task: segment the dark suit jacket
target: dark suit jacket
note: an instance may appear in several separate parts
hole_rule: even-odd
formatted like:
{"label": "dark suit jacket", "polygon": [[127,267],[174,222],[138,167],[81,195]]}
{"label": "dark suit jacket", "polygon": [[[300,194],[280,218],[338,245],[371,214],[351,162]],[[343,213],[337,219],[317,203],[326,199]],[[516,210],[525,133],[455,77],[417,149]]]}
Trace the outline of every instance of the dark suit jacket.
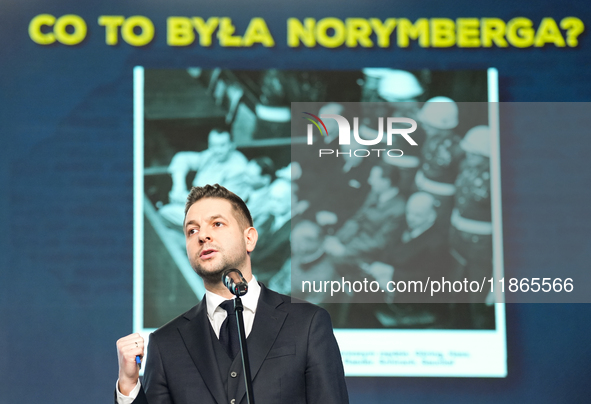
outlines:
{"label": "dark suit jacket", "polygon": [[385,262],[391,265],[395,268],[394,281],[404,281],[417,280],[431,276],[447,276],[446,270],[448,261],[447,244],[447,238],[437,226],[438,225],[434,225],[428,229],[417,237],[405,243],[401,241],[396,245],[385,252]]}
{"label": "dark suit jacket", "polygon": [[381,202],[379,194],[371,192],[367,197],[363,205],[351,219],[337,232],[337,236],[346,249],[345,255],[340,257],[340,261],[347,263],[358,261],[365,262],[374,262],[375,254],[385,249],[401,236],[404,228],[405,199],[399,194],[388,200]]}
{"label": "dark suit jacket", "polygon": [[[395,267],[393,278],[393,282],[401,282],[418,281],[427,282],[429,277],[440,280],[444,277],[448,278],[449,256],[447,244],[447,237],[436,224],[417,237],[405,243],[400,240],[399,244],[387,250],[384,255],[384,262]],[[394,302],[402,303],[425,302],[425,298],[419,294],[413,293],[395,293]],[[440,297],[445,302],[445,295],[442,292],[430,301],[439,302]]]}
{"label": "dark suit jacket", "polygon": [[[308,303],[292,303],[290,297],[278,294],[261,285],[262,289],[252,329],[247,341],[251,365],[254,398],[257,404],[285,403],[300,404],[347,404],[348,400],[341,357],[333,332],[329,315],[324,309]],[[217,343],[207,316],[205,298],[198,305],[154,332],[151,336],[142,391],[135,400],[136,404],[192,403],[205,404],[229,404],[229,400],[221,378],[212,344]],[[238,388],[236,403],[247,403],[243,381]]]}

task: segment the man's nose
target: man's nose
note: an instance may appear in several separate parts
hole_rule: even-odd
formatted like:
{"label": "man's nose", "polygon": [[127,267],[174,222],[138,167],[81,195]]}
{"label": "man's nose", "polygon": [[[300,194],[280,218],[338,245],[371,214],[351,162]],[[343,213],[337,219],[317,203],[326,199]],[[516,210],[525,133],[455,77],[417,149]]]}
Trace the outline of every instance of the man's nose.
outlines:
{"label": "man's nose", "polygon": [[204,243],[212,240],[210,235],[207,230],[203,229],[199,232],[199,241],[202,243]]}

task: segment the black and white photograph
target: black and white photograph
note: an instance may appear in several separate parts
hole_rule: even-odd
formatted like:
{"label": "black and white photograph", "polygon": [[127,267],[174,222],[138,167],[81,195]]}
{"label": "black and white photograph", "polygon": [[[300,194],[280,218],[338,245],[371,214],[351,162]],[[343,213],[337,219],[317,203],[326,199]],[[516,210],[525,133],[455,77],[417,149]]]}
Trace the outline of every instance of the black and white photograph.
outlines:
{"label": "black and white photograph", "polygon": [[[135,326],[143,332],[160,327],[175,313],[188,309],[206,293],[202,282],[187,260],[183,227],[185,203],[190,187],[217,183],[235,192],[247,203],[262,246],[250,255],[257,280],[277,291],[324,307],[331,315],[337,337],[348,330],[429,330],[454,331],[488,330],[504,335],[503,316],[491,293],[440,293],[426,300],[421,294],[405,292],[371,293],[346,290],[333,294],[315,287],[333,280],[374,282],[383,291],[389,281],[405,283],[434,279],[479,281],[493,278],[493,235],[491,175],[491,147],[498,138],[489,128],[489,71],[408,71],[385,68],[368,68],[357,71],[300,71],[280,70],[246,71],[192,67],[185,69],[142,69],[141,166],[142,195],[138,203],[142,212],[141,259],[135,259]],[[380,135],[379,117],[409,117],[418,125],[412,136],[418,146],[410,148],[403,137],[394,137],[388,146],[385,138],[376,146],[340,144],[337,122],[329,118],[322,120],[325,131],[316,135],[311,146],[306,136],[307,116],[320,116],[341,115],[356,125],[351,133],[368,142]],[[347,349],[342,353],[347,371]]]}

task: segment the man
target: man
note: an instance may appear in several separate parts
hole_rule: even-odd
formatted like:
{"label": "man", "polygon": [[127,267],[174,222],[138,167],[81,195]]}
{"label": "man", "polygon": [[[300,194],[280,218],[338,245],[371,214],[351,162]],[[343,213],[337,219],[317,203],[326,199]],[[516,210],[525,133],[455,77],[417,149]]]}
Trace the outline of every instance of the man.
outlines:
{"label": "man", "polygon": [[290,257],[290,248],[291,216],[292,214],[290,202],[292,198],[292,193],[290,181],[282,178],[278,178],[271,184],[267,199],[267,204],[270,214],[268,218],[260,227],[260,233],[261,243],[258,250],[251,258],[252,263],[257,269],[257,276],[262,283],[267,284],[274,275],[280,270],[283,265]]}
{"label": "man", "polygon": [[270,216],[269,208],[267,202],[271,185],[273,181],[275,173],[275,164],[268,156],[253,158],[247,164],[241,178],[242,184],[241,191],[236,193],[246,202],[256,227],[261,224]]}
{"label": "man", "polygon": [[[352,155],[353,149],[363,146],[339,145],[339,129],[337,121],[329,118],[324,120],[328,135],[316,140],[312,149],[309,145],[303,146],[305,151],[298,151],[297,155],[301,156],[302,175],[298,182],[302,199],[310,201],[310,208],[305,216],[310,220],[315,220],[323,226],[328,225],[343,224],[362,204],[369,191],[369,186],[365,183],[371,167],[370,158],[363,158]],[[352,111],[346,111],[341,103],[329,103],[320,108],[318,115],[331,114],[339,115],[348,117]],[[340,149],[337,154],[325,155],[321,158],[319,153],[321,149],[330,150]]]}
{"label": "man", "polygon": [[[460,173],[455,183],[457,190],[454,207],[451,217],[450,239],[449,241],[451,254],[454,259],[454,280],[480,281],[484,278],[490,278],[493,274],[492,260],[493,256],[492,237],[490,175],[490,163],[491,141],[490,128],[482,124],[469,130],[460,145],[467,155],[460,167]],[[469,307],[462,305],[462,309],[470,309],[470,314],[463,316],[462,324],[474,329],[494,328],[494,307],[487,307],[484,302],[492,303],[492,295],[484,290],[481,292],[469,293],[464,298],[457,298],[470,303]]]}
{"label": "man", "polygon": [[144,381],[139,385],[139,370],[135,360],[136,355],[143,356],[144,340],[137,334],[126,336],[117,342],[119,362],[119,379],[117,385],[117,403],[129,402],[137,394],[134,403],[161,404],[173,403],[178,404],[198,402],[202,404],[247,403],[240,354],[231,354],[222,339],[231,324],[224,321],[228,315],[224,308],[226,300],[234,297],[221,283],[221,274],[227,269],[235,268],[241,271],[248,283],[249,291],[243,298],[245,323],[254,395],[258,404],[287,402],[294,403],[347,403],[348,399],[340,353],[332,329],[328,313],[319,307],[306,303],[292,303],[289,297],[278,294],[257,283],[252,274],[250,256],[254,252],[258,236],[247,207],[239,197],[217,184],[192,189],[187,201],[184,227],[188,256],[195,271],[202,277],[207,291],[204,299],[196,306],[151,334]]}
{"label": "man", "polygon": [[194,152],[190,151],[177,153],[171,161],[168,170],[172,177],[173,184],[169,196],[171,203],[184,203],[189,192],[187,188],[187,174],[191,171],[198,171],[193,181],[193,186],[203,186],[209,183],[218,183],[229,188],[242,182],[241,175],[248,162],[245,156],[235,149],[235,145],[232,141],[229,130],[225,128],[215,128],[210,131],[208,138],[208,148],[200,152]]}
{"label": "man", "polygon": [[[450,243],[452,255],[457,262],[456,278],[461,280],[465,277],[470,281],[492,276],[492,234],[491,211],[490,182],[490,129],[486,126],[480,125],[469,130],[460,145],[466,153],[466,157],[461,166],[461,170],[456,181],[456,185],[458,189],[451,221]],[[480,303],[485,301],[488,292],[484,291],[480,293],[470,293],[471,303]]]}
{"label": "man", "polygon": [[372,167],[368,180],[371,190],[364,203],[358,210],[339,230],[336,235],[327,237],[324,244],[325,249],[339,264],[356,267],[375,260],[375,254],[392,244],[395,240],[399,238],[403,228],[405,205],[405,199],[400,195],[398,187],[399,179],[399,172],[397,167],[384,163]]}
{"label": "man", "polygon": [[422,164],[414,179],[418,190],[430,193],[436,199],[438,217],[443,225],[449,225],[449,219],[453,205],[453,201],[456,190],[454,182],[458,174],[459,165],[465,154],[460,146],[461,138],[453,131],[458,125],[458,116],[459,112],[457,104],[448,97],[434,97],[427,101],[419,113],[418,118],[420,124],[424,129],[427,135],[426,139],[421,149]]}
{"label": "man", "polygon": [[[399,240],[390,248],[383,253],[383,259],[390,267],[390,274],[384,278],[376,277],[383,284],[389,280],[400,281],[426,280],[428,276],[439,277],[447,275],[447,268],[446,261],[447,253],[446,249],[447,245],[445,236],[436,224],[437,214],[435,207],[435,199],[431,194],[424,192],[418,192],[410,196],[405,209],[406,227]],[[375,263],[370,268],[373,273],[385,274],[388,272]],[[400,293],[394,301],[412,301],[412,296]]]}
{"label": "man", "polygon": [[325,184],[324,201],[324,207],[323,211],[333,212],[336,216],[339,225],[343,224],[355,214],[362,205],[371,188],[367,181],[372,168],[376,162],[376,157],[372,156],[368,157],[358,157],[354,155],[356,149],[364,149],[366,146],[358,145],[344,144],[338,146],[342,155],[335,159],[338,165],[334,171],[330,181]]}
{"label": "man", "polygon": [[159,213],[165,221],[168,226],[177,229],[182,228],[184,217],[184,204],[189,191],[187,187],[187,177],[190,171],[197,171],[192,183],[195,186],[202,186],[211,183],[217,183],[229,188],[236,189],[239,195],[244,198],[243,172],[246,168],[248,161],[242,153],[236,150],[228,128],[218,128],[211,129],[208,138],[208,149],[199,152],[185,151],[176,153],[168,167],[168,171],[171,175],[172,181],[172,187],[169,193],[169,203],[159,208]]}
{"label": "man", "polygon": [[292,295],[320,305],[327,298],[327,294],[314,292],[309,289],[306,292],[302,287],[302,282],[307,281],[313,283],[320,284],[326,281],[331,281],[339,278],[333,263],[325,253],[323,243],[324,238],[321,227],[317,224],[310,221],[305,220],[294,226],[292,234],[291,282],[294,286]]}
{"label": "man", "polygon": [[[375,139],[378,135],[378,117],[401,117],[410,118],[418,121],[417,115],[419,110],[419,100],[424,93],[424,89],[415,75],[409,72],[400,70],[379,68],[364,69],[366,79],[363,90],[364,94],[362,101],[364,113],[359,130],[360,136],[365,139]],[[420,162],[419,158],[420,148],[416,147],[409,147],[404,138],[395,135],[388,149],[404,149],[404,156],[391,157],[384,154],[384,159],[390,159],[389,163],[398,167],[400,172],[400,180],[399,189],[404,196],[408,197],[416,173]],[[424,143],[425,136],[424,132],[419,125],[411,137],[420,145]],[[393,124],[402,128],[408,128],[408,124]],[[385,136],[380,147],[385,146]]]}
{"label": "man", "polygon": [[319,224],[308,220],[303,220],[293,225],[292,236],[292,256],[284,265],[279,273],[270,280],[269,285],[276,290],[282,290],[294,297],[320,305],[330,313],[333,323],[338,327],[346,326],[351,297],[348,293],[336,294],[330,297],[330,292],[314,292],[319,284],[341,278],[341,274],[337,270],[336,266],[330,256],[325,252],[323,243],[325,236]]}
{"label": "man", "polygon": [[362,111],[361,124],[359,130],[360,135],[369,139],[376,139],[378,131],[378,117],[389,117],[393,109],[405,109],[416,110],[418,107],[418,100],[424,92],[423,88],[416,77],[412,73],[401,70],[382,68],[367,68],[363,70],[365,78],[362,90]]}
{"label": "man", "polygon": [[[367,268],[368,272],[373,275],[384,288],[389,281],[408,283],[414,281],[426,282],[429,277],[441,279],[448,276],[448,259],[446,238],[436,223],[437,215],[435,208],[435,199],[431,194],[424,192],[417,192],[409,197],[406,207],[405,217],[407,226],[398,242],[383,253],[383,263],[375,262]],[[408,305],[390,304],[377,310],[375,315],[383,327],[416,326],[426,326],[432,324],[438,320],[446,322],[447,310],[447,305],[440,304],[412,304]],[[419,303],[425,299],[423,294],[405,291],[385,295],[387,303]]]}

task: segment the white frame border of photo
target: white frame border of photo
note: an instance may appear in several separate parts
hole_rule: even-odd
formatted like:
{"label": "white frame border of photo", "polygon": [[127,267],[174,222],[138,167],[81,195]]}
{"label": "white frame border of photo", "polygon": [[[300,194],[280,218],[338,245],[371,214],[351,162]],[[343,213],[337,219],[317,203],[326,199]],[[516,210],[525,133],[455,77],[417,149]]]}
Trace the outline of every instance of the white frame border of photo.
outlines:
{"label": "white frame border of photo", "polygon": [[[507,377],[507,362],[505,308],[502,296],[498,295],[495,304],[495,330],[415,330],[335,329],[334,332],[342,353],[354,352],[353,360],[343,355],[346,376],[419,377]],[[144,67],[136,66],[133,71],[134,89],[134,163],[134,206],[133,223],[134,227],[133,266],[133,331],[143,336],[147,348],[149,334],[156,329],[144,328],[144,298],[143,294],[144,274],[143,254],[144,250],[144,221]],[[493,273],[496,280],[502,278],[504,273],[503,260],[500,152],[498,93],[498,70],[490,67],[487,71],[488,81],[489,122],[492,138],[490,166],[493,232]],[[397,359],[384,361],[385,356]],[[364,348],[360,347],[359,341],[363,341]],[[144,363],[147,355],[146,347]]]}

